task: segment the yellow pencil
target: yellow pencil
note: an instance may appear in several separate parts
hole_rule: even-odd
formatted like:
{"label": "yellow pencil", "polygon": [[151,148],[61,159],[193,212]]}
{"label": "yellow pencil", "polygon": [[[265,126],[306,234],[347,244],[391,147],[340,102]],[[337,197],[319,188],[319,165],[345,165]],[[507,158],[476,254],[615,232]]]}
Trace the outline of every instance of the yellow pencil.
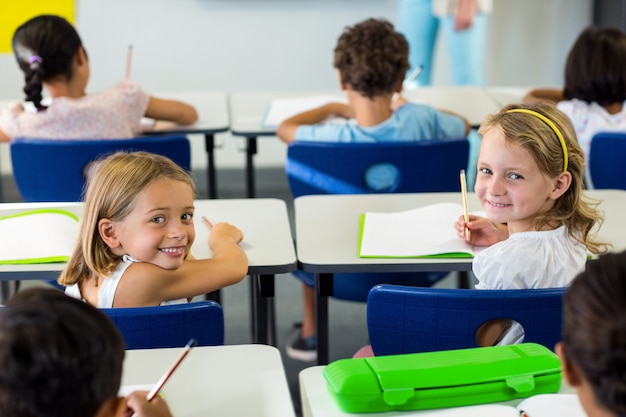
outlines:
{"label": "yellow pencil", "polygon": [[[462,197],[463,202],[464,218],[466,224],[469,222],[469,216],[467,200],[467,189],[465,171],[463,168],[460,172],[460,177]],[[471,240],[470,239],[470,231],[466,225],[465,231],[465,236],[467,241]]]}

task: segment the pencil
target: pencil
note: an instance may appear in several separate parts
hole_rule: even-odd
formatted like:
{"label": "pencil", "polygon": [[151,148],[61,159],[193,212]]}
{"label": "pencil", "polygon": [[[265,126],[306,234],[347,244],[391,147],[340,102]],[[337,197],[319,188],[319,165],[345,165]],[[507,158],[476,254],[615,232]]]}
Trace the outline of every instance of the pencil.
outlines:
{"label": "pencil", "polygon": [[214,227],[213,223],[207,218],[208,217],[202,216],[202,220],[207,224],[209,228],[213,228]]}
{"label": "pencil", "polygon": [[197,345],[197,340],[192,338],[186,345],[182,353],[171,367],[161,378],[156,384],[146,397],[147,401],[152,401],[159,392],[167,381],[183,360],[188,354],[193,347]]}
{"label": "pencil", "polygon": [[[464,219],[466,224],[469,222],[469,216],[467,200],[467,191],[465,171],[464,169],[460,169],[460,177],[462,197],[463,206],[464,214]],[[469,242],[470,236],[470,231],[466,225],[465,229],[465,237]]]}
{"label": "pencil", "polygon": [[130,75],[132,59],[132,52],[133,48],[131,43],[128,47],[126,64],[126,68],[125,79],[128,80],[130,79]]}
{"label": "pencil", "polygon": [[403,83],[403,87],[406,86],[410,86],[413,81],[417,78],[422,71],[424,67],[424,65],[422,64],[415,68],[409,76]]}

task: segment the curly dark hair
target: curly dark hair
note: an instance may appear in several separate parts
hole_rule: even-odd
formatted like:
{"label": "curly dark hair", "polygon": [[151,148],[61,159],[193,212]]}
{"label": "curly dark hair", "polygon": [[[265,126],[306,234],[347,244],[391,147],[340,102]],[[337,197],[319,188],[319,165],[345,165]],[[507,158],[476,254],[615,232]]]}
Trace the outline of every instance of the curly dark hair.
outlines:
{"label": "curly dark hair", "polygon": [[589,102],[596,102],[601,105],[605,105],[618,102],[626,101],[626,34],[619,29],[611,28],[588,27],[580,33],[568,55],[565,67],[565,83],[563,95],[566,100],[577,99]]}
{"label": "curly dark hair", "polygon": [[575,278],[564,298],[563,317],[563,335],[562,340],[565,357],[578,367],[590,384],[597,402],[618,415],[626,415],[626,252],[608,253],[588,263],[586,270]]}
{"label": "curly dark hair", "polygon": [[353,26],[345,28],[337,43],[334,52],[334,67],[340,71],[343,83],[348,84],[354,90],[369,98],[386,93],[393,93],[400,85],[409,67],[408,56],[409,46],[404,36],[400,33],[395,31],[393,26],[390,22],[380,19],[369,19]]}

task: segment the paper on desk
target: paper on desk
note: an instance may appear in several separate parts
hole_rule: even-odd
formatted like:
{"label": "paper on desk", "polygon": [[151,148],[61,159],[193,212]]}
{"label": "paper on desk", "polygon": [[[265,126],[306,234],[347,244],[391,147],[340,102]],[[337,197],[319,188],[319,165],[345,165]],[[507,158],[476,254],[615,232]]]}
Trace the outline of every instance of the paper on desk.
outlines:
{"label": "paper on desk", "polygon": [[296,114],[319,107],[332,102],[336,102],[347,103],[347,98],[340,96],[325,95],[327,96],[315,96],[295,98],[287,98],[275,99],[270,102],[262,121],[262,127],[273,128],[277,126],[284,120]]}
{"label": "paper on desk", "polygon": [[74,248],[79,230],[79,222],[77,217],[68,211],[56,209],[31,210],[18,214],[0,218],[0,264],[24,264],[58,262],[64,262],[68,260]]}

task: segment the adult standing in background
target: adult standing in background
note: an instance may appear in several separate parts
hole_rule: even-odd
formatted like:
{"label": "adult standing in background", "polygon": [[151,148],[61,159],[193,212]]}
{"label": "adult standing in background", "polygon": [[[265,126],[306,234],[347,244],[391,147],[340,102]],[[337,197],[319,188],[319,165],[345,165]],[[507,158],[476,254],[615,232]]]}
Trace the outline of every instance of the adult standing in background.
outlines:
{"label": "adult standing in background", "polygon": [[398,20],[397,25],[398,30],[405,35],[410,46],[409,57],[411,68],[407,74],[411,74],[415,68],[423,64],[423,69],[415,81],[416,85],[430,85],[432,64],[436,38],[440,28],[443,33],[451,67],[452,85],[484,85],[484,52],[486,24],[486,15],[490,13],[492,8],[492,0],[399,0]]}

